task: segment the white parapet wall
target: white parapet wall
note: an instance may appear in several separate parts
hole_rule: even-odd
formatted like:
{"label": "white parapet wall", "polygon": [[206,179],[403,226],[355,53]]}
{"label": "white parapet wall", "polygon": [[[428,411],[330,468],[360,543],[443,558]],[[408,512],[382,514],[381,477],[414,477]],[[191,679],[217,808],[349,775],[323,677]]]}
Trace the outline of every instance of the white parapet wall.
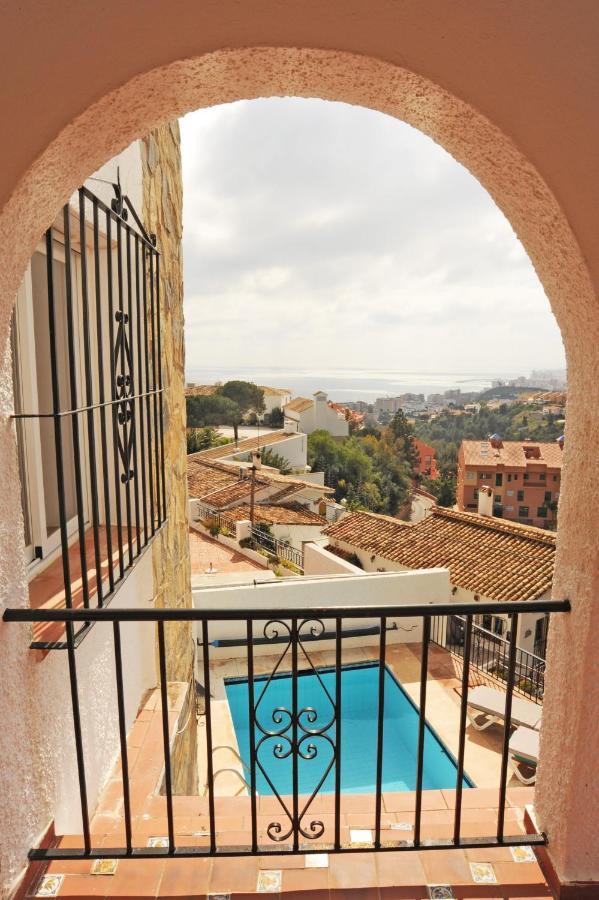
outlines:
{"label": "white parapet wall", "polygon": [[[253,630],[255,655],[280,653],[284,645],[274,639],[277,629],[280,637],[285,636],[286,624],[265,627],[273,610],[294,610],[306,619],[301,635],[308,634],[314,621],[313,610],[321,608],[372,607],[372,616],[358,619],[348,614],[343,621],[343,647],[377,645],[379,640],[377,630],[385,608],[415,604],[437,604],[451,601],[449,574],[444,568],[401,573],[345,575],[325,577],[309,577],[250,585],[207,588],[193,591],[194,607],[207,611],[237,611],[240,618],[209,622],[210,659],[246,658],[246,623],[243,617],[245,609],[264,609],[264,620],[254,622]],[[396,616],[387,619],[388,643],[419,642],[422,637],[422,617]],[[326,650],[335,647],[332,637],[312,644],[315,650]],[[326,634],[335,632],[335,620],[323,617],[322,622]],[[357,634],[370,628],[371,634]],[[197,655],[202,659],[202,646]]]}
{"label": "white parapet wall", "polygon": [[363,570],[337,555],[327,550],[322,546],[316,543],[306,543],[304,546],[304,575],[309,576],[336,575],[340,574],[367,575]]}

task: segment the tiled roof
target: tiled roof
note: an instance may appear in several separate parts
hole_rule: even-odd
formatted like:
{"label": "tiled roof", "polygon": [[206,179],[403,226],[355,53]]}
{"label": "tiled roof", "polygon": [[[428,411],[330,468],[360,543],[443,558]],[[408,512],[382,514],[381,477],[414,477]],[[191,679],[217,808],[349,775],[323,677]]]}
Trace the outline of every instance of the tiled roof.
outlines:
{"label": "tiled roof", "polygon": [[258,436],[244,439],[238,441],[237,446],[233,441],[227,444],[207,449],[191,455],[192,458],[196,458],[204,460],[215,460],[222,459],[239,454],[246,453],[254,449],[267,447],[277,443],[288,439],[293,436],[281,430],[268,433],[264,433]]}
{"label": "tiled roof", "polygon": [[299,484],[292,484],[282,487],[282,489],[270,495],[268,499],[272,503],[277,503],[289,497],[303,489],[306,485],[297,483]]}
{"label": "tiled roof", "polygon": [[[201,453],[188,455],[188,493],[191,499],[202,500],[216,508],[222,508],[250,493],[251,485],[248,469],[242,469],[246,476],[240,479],[240,466],[234,464],[204,459]],[[261,490],[268,485],[278,488],[268,501],[273,502],[306,490],[332,493],[332,489],[307,481],[262,470],[256,477],[256,487]]]}
{"label": "tiled roof", "polygon": [[381,523],[380,517],[367,513],[353,513],[329,527],[326,532],[330,539],[339,540],[354,547],[371,552],[411,569],[438,567],[449,568],[452,584],[498,601],[537,599],[551,588],[555,551],[555,534],[541,529],[474,514],[433,507],[430,516],[418,523],[407,527],[401,521]]}
{"label": "tiled roof", "polygon": [[292,391],[289,389],[276,388],[267,386],[260,385],[259,388],[266,394],[271,394],[284,396],[285,395],[291,395]]}
{"label": "tiled roof", "polygon": [[218,385],[206,385],[193,384],[185,386],[185,396],[208,396],[214,394],[217,389]]}
{"label": "tiled roof", "polygon": [[284,406],[284,411],[291,411],[300,412],[304,411],[308,409],[313,405],[314,401],[311,399],[301,397],[297,397],[289,403]]}
{"label": "tiled roof", "polygon": [[207,494],[229,485],[234,484],[240,480],[233,470],[206,464],[194,459],[196,454],[188,456],[187,478],[189,497],[197,499],[201,499]]}
{"label": "tiled roof", "polygon": [[[524,469],[530,464],[543,464],[550,468],[561,468],[562,464],[563,452],[556,442],[514,441],[503,441],[501,447],[494,447],[488,440],[463,440],[461,447],[465,464],[486,467],[493,467],[499,464]],[[526,459],[525,449],[538,448],[539,458]]]}
{"label": "tiled roof", "polygon": [[[290,502],[278,505],[267,503],[254,504],[254,521],[267,524],[314,525],[326,526],[327,520],[298,503],[294,502]],[[227,517],[240,520],[249,518],[249,504],[245,503],[226,511]]]}
{"label": "tiled roof", "polygon": [[378,555],[383,555],[383,551],[387,551],[401,531],[413,528],[409,523],[391,517],[365,512],[355,512],[341,518],[327,529],[327,535]]}
{"label": "tiled roof", "polygon": [[[215,491],[205,494],[201,499],[208,505],[217,509],[223,509],[229,505],[250,495],[251,491],[251,479],[248,477],[231,484],[223,487]],[[260,490],[266,486],[267,482],[261,479],[255,478],[255,489]]]}

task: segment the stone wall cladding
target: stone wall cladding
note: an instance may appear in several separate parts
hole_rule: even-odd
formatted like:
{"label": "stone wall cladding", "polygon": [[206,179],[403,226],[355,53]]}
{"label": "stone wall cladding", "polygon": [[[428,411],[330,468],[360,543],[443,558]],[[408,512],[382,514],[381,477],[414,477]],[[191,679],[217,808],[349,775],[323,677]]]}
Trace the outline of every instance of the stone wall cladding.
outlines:
{"label": "stone wall cladding", "polygon": [[[143,219],[148,232],[156,235],[160,258],[160,320],[163,385],[163,412],[167,521],[153,544],[154,595],[156,607],[192,607],[187,513],[185,412],[184,337],[182,247],[182,183],[179,126],[175,120],[154,130],[141,142],[143,175]],[[172,624],[165,625],[168,681],[190,681],[194,650],[191,624]]]}

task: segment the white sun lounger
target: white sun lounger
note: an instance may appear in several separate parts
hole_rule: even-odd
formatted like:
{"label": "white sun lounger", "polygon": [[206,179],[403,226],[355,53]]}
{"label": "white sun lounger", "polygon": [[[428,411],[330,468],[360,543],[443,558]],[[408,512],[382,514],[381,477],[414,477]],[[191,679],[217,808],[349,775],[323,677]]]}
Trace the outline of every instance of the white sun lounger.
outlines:
{"label": "white sun lounger", "polygon": [[528,777],[524,776],[520,769],[521,764],[535,770],[537,765],[539,752],[539,741],[540,737],[539,732],[525,727],[519,727],[512,735],[509,742],[510,767],[520,782],[525,785],[529,785],[534,784],[536,777],[536,770]]}
{"label": "white sun lounger", "polygon": [[[476,730],[482,731],[495,723],[503,723],[505,716],[505,710],[506,694],[502,692],[486,686],[480,685],[469,691],[468,696],[467,712],[469,720]],[[512,702],[511,725],[515,727],[522,726],[532,729],[540,729],[542,711],[540,706],[523,698],[513,695]]]}

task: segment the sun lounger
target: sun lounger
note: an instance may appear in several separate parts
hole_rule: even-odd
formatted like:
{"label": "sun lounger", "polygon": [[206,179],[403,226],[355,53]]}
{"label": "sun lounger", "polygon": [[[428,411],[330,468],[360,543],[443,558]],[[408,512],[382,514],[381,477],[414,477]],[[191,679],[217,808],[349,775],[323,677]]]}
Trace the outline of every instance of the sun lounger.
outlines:
{"label": "sun lounger", "polygon": [[[520,782],[525,785],[535,784],[536,776],[536,769],[539,752],[539,732],[525,727],[519,727],[512,735],[509,742],[510,767]],[[521,764],[533,770],[531,776],[525,776],[520,768]]]}
{"label": "sun lounger", "polygon": [[[503,723],[505,716],[506,693],[502,692],[481,684],[468,692],[468,717],[475,730],[483,731],[494,723]],[[513,695],[512,703],[511,725],[515,727],[522,726],[532,729],[540,729],[542,711],[540,706],[523,698]]]}

